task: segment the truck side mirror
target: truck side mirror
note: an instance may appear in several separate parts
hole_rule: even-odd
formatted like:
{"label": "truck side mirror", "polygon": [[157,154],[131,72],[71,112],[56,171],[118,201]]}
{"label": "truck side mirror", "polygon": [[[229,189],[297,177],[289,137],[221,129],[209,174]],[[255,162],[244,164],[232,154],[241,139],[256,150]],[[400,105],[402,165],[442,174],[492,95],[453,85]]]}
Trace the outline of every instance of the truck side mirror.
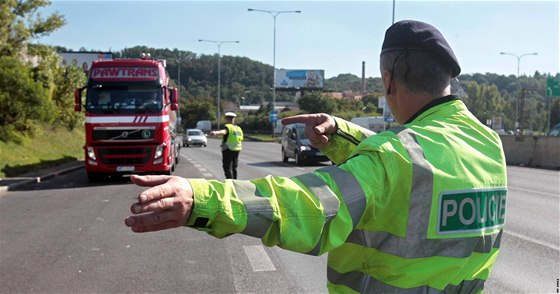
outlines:
{"label": "truck side mirror", "polygon": [[82,108],[81,99],[81,93],[82,89],[76,89],[74,93],[74,98],[75,102],[74,109],[76,112],[81,112]]}
{"label": "truck side mirror", "polygon": [[177,88],[173,88],[172,87],[171,92],[170,102],[176,104],[178,103],[178,90]]}
{"label": "truck side mirror", "polygon": [[172,88],[171,91],[171,95],[170,99],[171,105],[171,109],[172,111],[176,111],[179,109],[178,104],[178,89],[176,88]]}

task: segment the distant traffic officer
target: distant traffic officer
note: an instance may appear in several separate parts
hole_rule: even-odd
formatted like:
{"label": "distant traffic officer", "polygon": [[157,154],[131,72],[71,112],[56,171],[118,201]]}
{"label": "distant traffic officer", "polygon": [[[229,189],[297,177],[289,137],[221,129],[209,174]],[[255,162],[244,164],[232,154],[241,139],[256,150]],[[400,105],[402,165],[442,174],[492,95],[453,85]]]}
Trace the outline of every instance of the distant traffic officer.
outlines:
{"label": "distant traffic officer", "polygon": [[222,150],[222,165],[226,179],[237,179],[237,171],[239,154],[242,149],[243,133],[242,129],[239,126],[235,125],[235,118],[238,116],[233,112],[226,112],[225,115],[226,124],[224,125],[225,129],[209,132],[209,135],[214,136],[222,135],[222,142],[221,146]]}

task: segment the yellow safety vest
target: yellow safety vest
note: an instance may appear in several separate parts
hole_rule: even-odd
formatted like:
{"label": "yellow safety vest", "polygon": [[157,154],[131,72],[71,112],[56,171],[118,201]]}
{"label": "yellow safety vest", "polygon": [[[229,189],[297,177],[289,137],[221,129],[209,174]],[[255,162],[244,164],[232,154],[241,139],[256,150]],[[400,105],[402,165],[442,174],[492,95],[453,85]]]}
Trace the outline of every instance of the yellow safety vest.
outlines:
{"label": "yellow safety vest", "polygon": [[224,150],[228,149],[234,151],[238,151],[242,150],[243,132],[241,128],[239,126],[231,124],[226,124],[225,126],[228,130],[228,134],[224,135],[224,140],[222,146],[222,150]]}
{"label": "yellow safety vest", "polygon": [[221,238],[234,233],[241,233],[260,238],[264,244],[307,254],[318,255],[328,252],[328,287],[330,292],[341,293],[375,292],[380,293],[397,292],[416,293],[481,292],[498,254],[505,217],[507,189],[506,163],[499,136],[476,119],[459,99],[438,104],[426,110],[411,122],[400,127],[368,137],[352,124],[337,118],[338,130],[328,147],[321,150],[340,165],[327,167],[291,178],[272,176],[246,181],[224,181],[190,179],[196,204],[187,225]]}

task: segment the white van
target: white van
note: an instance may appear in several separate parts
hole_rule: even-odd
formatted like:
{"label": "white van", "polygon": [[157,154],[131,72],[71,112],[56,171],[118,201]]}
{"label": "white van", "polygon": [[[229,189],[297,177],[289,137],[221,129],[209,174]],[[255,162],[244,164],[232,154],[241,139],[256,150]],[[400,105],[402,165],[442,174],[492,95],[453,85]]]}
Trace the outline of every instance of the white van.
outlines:
{"label": "white van", "polygon": [[355,117],[351,119],[351,122],[358,125],[368,129],[377,133],[381,132],[385,130],[386,123],[383,116],[378,116],[376,117]]}
{"label": "white van", "polygon": [[196,129],[198,129],[204,132],[205,133],[210,132],[212,129],[211,121],[209,120],[200,120],[202,121],[197,121],[196,125]]}

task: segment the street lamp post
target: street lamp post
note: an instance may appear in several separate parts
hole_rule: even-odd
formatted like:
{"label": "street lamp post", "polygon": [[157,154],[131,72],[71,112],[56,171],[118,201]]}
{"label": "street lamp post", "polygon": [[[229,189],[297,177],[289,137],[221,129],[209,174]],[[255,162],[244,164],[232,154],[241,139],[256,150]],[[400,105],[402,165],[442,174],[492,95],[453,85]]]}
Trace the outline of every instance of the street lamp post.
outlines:
{"label": "street lamp post", "polygon": [[520,61],[522,57],[532,55],[538,55],[538,53],[536,52],[530,53],[526,53],[519,55],[514,54],[512,53],[504,52],[500,52],[501,55],[511,55],[517,58],[517,77],[519,77],[520,65]]}
{"label": "street lamp post", "polygon": [[[538,55],[538,53],[536,52],[530,53],[526,53],[519,55],[517,55],[512,53],[504,52],[500,52],[500,55],[509,55],[514,56],[517,60],[517,77],[519,77],[520,65],[520,61],[522,57],[532,55]],[[516,109],[515,126],[513,126],[517,129],[519,126],[519,95],[516,100]]]}
{"label": "street lamp post", "polygon": [[395,16],[395,0],[393,0],[393,4],[392,17],[392,24],[394,24]]}
{"label": "street lamp post", "polygon": [[175,60],[177,61],[177,72],[178,78],[177,85],[178,99],[180,99],[180,89],[181,85],[180,72],[180,59]]}
{"label": "street lamp post", "polygon": [[202,42],[208,42],[215,43],[218,47],[218,80],[217,101],[217,129],[220,129],[220,122],[221,114],[220,110],[221,80],[221,45],[224,43],[239,43],[239,41],[232,41],[210,40],[200,39],[197,41]]}
{"label": "street lamp post", "polygon": [[[279,14],[286,13],[301,13],[301,11],[299,10],[283,11],[275,11],[255,9],[249,8],[248,11],[251,12],[260,12],[269,13],[273,18],[274,25],[273,32],[273,70],[272,93],[272,111],[275,111],[275,99],[276,93],[275,89],[276,83],[276,19]],[[274,125],[273,127],[272,134],[274,138]]]}

